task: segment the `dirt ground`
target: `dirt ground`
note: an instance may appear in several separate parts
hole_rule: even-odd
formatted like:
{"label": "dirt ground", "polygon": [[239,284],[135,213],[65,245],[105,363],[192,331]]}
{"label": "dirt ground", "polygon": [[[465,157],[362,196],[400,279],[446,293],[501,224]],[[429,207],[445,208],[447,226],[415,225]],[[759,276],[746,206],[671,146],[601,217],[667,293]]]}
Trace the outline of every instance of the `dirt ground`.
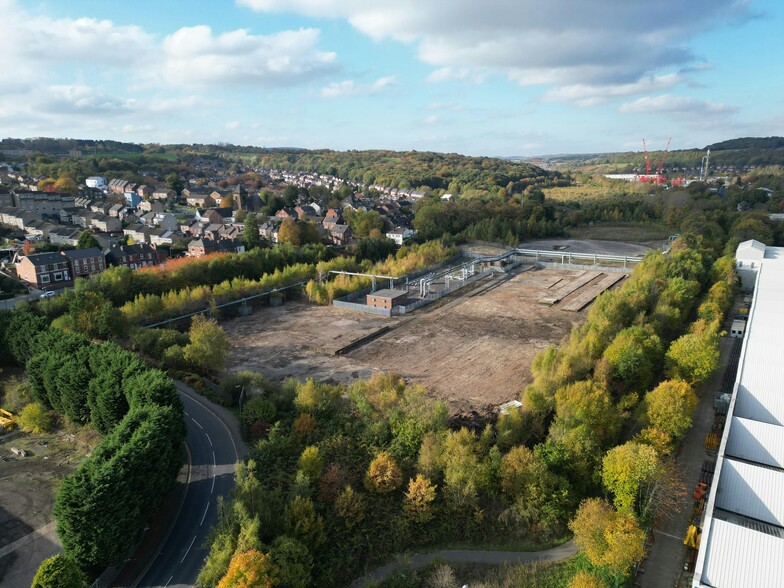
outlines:
{"label": "dirt ground", "polygon": [[[583,274],[582,270],[528,269],[509,275],[482,280],[408,316],[387,318],[361,312],[290,302],[281,307],[264,309],[250,316],[231,320],[223,325],[233,345],[230,357],[230,370],[251,369],[262,373],[270,380],[279,381],[286,377],[308,378],[347,383],[359,378],[365,378],[375,371],[395,371],[412,383],[423,385],[435,395],[448,401],[453,413],[486,409],[515,398],[531,379],[530,366],[536,352],[559,340],[584,318],[585,312],[569,312],[559,308],[583,290],[578,290],[550,308],[537,301]],[[343,355],[335,356],[335,350],[384,327],[392,328],[377,338]]]}
{"label": "dirt ground", "polygon": [[[90,448],[78,440],[61,432],[38,435],[30,435],[17,431],[0,435],[0,549],[51,523],[55,492],[60,480],[73,471]],[[0,557],[0,585],[29,585],[41,560],[61,550],[55,533],[49,532],[32,543]],[[27,453],[27,457],[18,457],[12,454],[11,447],[22,449]]]}

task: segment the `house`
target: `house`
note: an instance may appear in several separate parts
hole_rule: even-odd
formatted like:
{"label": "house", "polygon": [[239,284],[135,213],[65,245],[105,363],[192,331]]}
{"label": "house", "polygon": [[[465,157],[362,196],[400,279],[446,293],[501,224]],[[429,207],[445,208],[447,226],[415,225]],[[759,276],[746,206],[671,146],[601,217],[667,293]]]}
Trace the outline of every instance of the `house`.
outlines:
{"label": "house", "polygon": [[106,262],[102,251],[96,247],[91,248],[70,250],[61,252],[63,256],[67,258],[71,266],[73,278],[86,277],[100,273],[104,271]]}
{"label": "house", "polygon": [[245,252],[244,244],[241,241],[229,239],[214,240],[205,237],[191,242],[188,246],[187,256],[198,258],[211,253],[220,252]]}
{"label": "house", "polygon": [[156,246],[171,246],[183,240],[183,236],[182,233],[176,230],[168,230],[160,228],[154,228],[149,231],[148,235],[149,243]]}
{"label": "house", "polygon": [[85,179],[85,185],[90,188],[98,189],[102,189],[107,187],[107,180],[103,177],[96,176],[92,176]]}
{"label": "house", "polygon": [[36,288],[60,288],[71,285],[73,281],[70,264],[68,258],[61,254],[52,252],[22,256],[16,266],[17,277],[25,283]]}
{"label": "house", "polygon": [[323,221],[322,220],[322,225],[326,230],[338,224],[343,224],[342,214],[338,211],[333,208],[329,208],[327,212]]}
{"label": "house", "polygon": [[186,198],[186,205],[198,208],[209,208],[214,207],[218,204],[211,195],[203,193],[197,193],[191,192]]}
{"label": "house", "polygon": [[297,218],[304,221],[311,220],[317,216],[316,211],[309,205],[299,205],[293,210],[297,213]]}
{"label": "house", "polygon": [[110,216],[105,214],[97,214],[92,218],[90,226],[97,231],[106,233],[119,232],[122,228],[122,223],[119,218]]}
{"label": "house", "polygon": [[404,290],[387,289],[383,289],[371,293],[367,295],[366,305],[370,307],[379,308],[390,310],[397,306],[405,305],[407,302],[407,298],[408,292]]}
{"label": "house", "polygon": [[140,224],[131,224],[123,229],[123,234],[125,235],[137,243],[149,242],[149,232],[153,229]]}
{"label": "house", "polygon": [[278,235],[280,224],[280,222],[275,222],[272,219],[258,226],[260,235],[270,243],[275,244],[279,243]]}
{"label": "house", "polygon": [[197,211],[196,219],[205,224],[221,224],[234,222],[233,213],[233,209],[226,207],[218,207],[216,208],[207,209],[201,212]]}
{"label": "house", "polygon": [[153,196],[154,189],[150,186],[144,184],[139,186],[136,190],[137,194],[144,199],[149,198]]}
{"label": "house", "polygon": [[108,215],[115,218],[119,218],[120,216],[121,211],[125,208],[122,204],[115,204],[109,208]]}
{"label": "house", "polygon": [[291,218],[297,220],[299,216],[294,208],[285,207],[277,211],[274,216],[280,219]]}
{"label": "house", "polygon": [[353,233],[349,225],[334,225],[328,229],[328,233],[331,243],[337,246],[344,246],[350,244]]}
{"label": "house", "polygon": [[59,215],[59,210],[64,207],[71,207],[75,205],[75,199],[72,195],[56,193],[26,192],[20,192],[15,194],[15,206],[21,210],[39,215],[46,215],[55,216]]}
{"label": "house", "polygon": [[52,244],[59,245],[69,245],[74,247],[78,245],[78,240],[83,231],[72,227],[59,226],[49,231],[49,240]]}
{"label": "house", "polygon": [[393,230],[386,233],[386,237],[392,240],[398,245],[402,245],[404,241],[414,235],[414,231],[410,229],[402,227],[398,227]]}
{"label": "house", "polygon": [[108,265],[117,266],[123,266],[132,269],[154,266],[159,264],[162,257],[159,253],[156,246],[142,243],[131,245],[116,245],[106,250],[105,253],[106,260]]}
{"label": "house", "polygon": [[135,208],[141,203],[142,199],[136,192],[132,191],[127,191],[123,193],[126,205]]}
{"label": "house", "polygon": [[152,198],[156,200],[161,200],[174,199],[178,196],[175,191],[167,188],[156,188],[152,194]]}
{"label": "house", "polygon": [[164,211],[164,206],[160,201],[150,200],[146,200],[139,203],[137,207],[138,210],[146,212],[152,212],[156,213]]}

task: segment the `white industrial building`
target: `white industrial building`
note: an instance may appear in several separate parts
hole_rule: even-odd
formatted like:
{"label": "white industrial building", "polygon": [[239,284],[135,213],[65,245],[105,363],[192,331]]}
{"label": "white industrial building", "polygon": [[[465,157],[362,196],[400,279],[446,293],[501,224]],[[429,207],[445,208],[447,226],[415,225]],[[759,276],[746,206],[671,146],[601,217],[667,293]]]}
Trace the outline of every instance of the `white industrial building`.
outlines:
{"label": "white industrial building", "polygon": [[94,176],[86,178],[85,183],[86,187],[92,188],[101,189],[107,186],[107,182],[105,178],[97,176]]}
{"label": "white industrial building", "polygon": [[703,530],[692,586],[698,588],[772,587],[784,584],[784,335],[784,248],[767,246],[757,241],[746,241],[739,246],[736,255],[736,265],[746,287],[753,283],[754,293],[745,332],[736,381],[719,450],[717,463],[703,522]]}

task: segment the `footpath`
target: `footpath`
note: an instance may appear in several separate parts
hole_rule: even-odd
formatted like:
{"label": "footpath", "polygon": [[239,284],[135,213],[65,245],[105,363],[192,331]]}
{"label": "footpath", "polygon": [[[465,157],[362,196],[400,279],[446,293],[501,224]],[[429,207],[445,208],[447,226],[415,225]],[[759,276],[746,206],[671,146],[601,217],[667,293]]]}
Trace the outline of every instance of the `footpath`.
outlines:
{"label": "footpath", "polygon": [[531,563],[541,561],[555,562],[564,560],[576,554],[578,549],[572,540],[559,546],[535,552],[492,551],[454,550],[444,550],[408,556],[398,556],[395,562],[377,568],[351,584],[351,588],[363,588],[373,583],[381,581],[406,569],[419,569],[427,566],[435,560],[458,564],[479,564],[494,565]]}

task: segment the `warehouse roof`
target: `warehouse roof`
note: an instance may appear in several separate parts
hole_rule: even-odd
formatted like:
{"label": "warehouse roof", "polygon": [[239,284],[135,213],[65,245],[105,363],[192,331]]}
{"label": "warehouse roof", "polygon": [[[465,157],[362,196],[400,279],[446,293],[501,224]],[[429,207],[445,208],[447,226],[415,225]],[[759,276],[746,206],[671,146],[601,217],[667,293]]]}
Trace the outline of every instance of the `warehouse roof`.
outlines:
{"label": "warehouse roof", "polygon": [[754,294],[742,348],[738,372],[728,413],[703,524],[703,534],[692,583],[694,587],[784,586],[784,364],[781,360],[784,355],[784,304],[784,248],[767,247],[756,241],[747,241],[738,246],[737,261],[753,258],[760,261],[755,267],[757,273]]}

